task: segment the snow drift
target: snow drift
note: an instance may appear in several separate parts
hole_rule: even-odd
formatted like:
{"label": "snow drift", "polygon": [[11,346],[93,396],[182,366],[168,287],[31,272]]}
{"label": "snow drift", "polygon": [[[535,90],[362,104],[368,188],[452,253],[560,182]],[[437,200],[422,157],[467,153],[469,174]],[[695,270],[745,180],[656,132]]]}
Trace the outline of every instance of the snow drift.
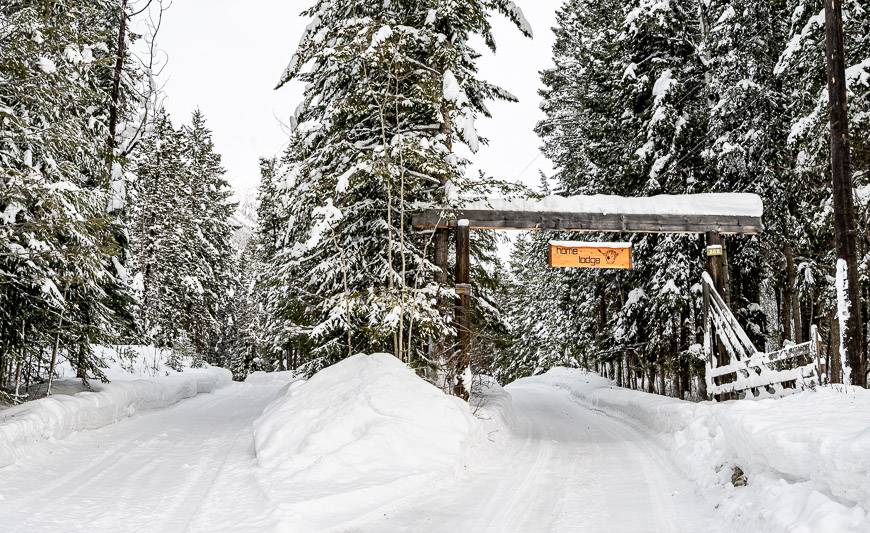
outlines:
{"label": "snow drift", "polygon": [[355,520],[362,520],[382,506],[416,493],[441,479],[450,478],[463,467],[466,447],[476,433],[478,425],[467,403],[445,394],[418,376],[391,354],[354,355],[320,372],[307,381],[292,384],[285,395],[267,408],[254,425],[255,451],[264,476],[263,485],[278,503],[281,519],[292,531],[322,531]]}
{"label": "snow drift", "polygon": [[[717,499],[718,507],[736,524],[750,531],[795,532],[870,532],[870,423],[870,391],[852,388],[846,393],[825,388],[775,400],[692,403],[617,387],[602,377],[582,371],[558,368],[536,378],[568,391],[573,397],[589,407],[619,417],[656,435],[685,474]],[[731,483],[734,467],[739,467],[746,475],[749,485],[735,488]]]}
{"label": "snow drift", "polygon": [[213,367],[202,369],[189,369],[181,373],[149,379],[119,380],[108,384],[98,383],[92,384],[96,392],[83,392],[73,395],[56,395],[26,403],[0,411],[0,468],[14,463],[29,444],[48,439],[61,439],[75,431],[94,429],[105,426],[144,410],[166,407],[203,392],[210,392],[231,382],[232,376],[228,370]]}

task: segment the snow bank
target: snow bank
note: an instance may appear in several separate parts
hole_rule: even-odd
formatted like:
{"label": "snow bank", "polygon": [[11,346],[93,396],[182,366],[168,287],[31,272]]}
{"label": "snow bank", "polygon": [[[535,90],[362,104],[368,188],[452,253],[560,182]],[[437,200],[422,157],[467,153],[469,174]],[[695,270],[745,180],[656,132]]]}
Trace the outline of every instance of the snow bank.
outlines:
{"label": "snow bank", "polygon": [[[95,355],[101,361],[100,368],[109,380],[113,382],[172,375],[185,370],[192,367],[193,357],[174,354],[171,349],[145,345],[91,345]],[[55,369],[55,385],[64,380],[71,380],[79,384],[75,369],[61,351],[58,363]]]}
{"label": "snow bank", "polygon": [[[472,384],[472,390],[469,404],[480,426],[480,432],[485,435],[487,442],[502,444],[506,443],[512,430],[516,426],[516,422],[511,395],[492,376],[476,376]],[[471,452],[477,451],[487,453],[491,451],[488,446],[479,446]]]}
{"label": "snow bank", "polygon": [[167,407],[183,399],[205,392],[210,392],[231,382],[231,373],[224,369],[212,367],[204,369],[189,369],[173,375],[149,379],[119,380],[108,384],[94,383],[95,392],[83,392],[73,395],[56,395],[29,402],[0,411],[0,468],[14,463],[29,444],[48,439],[61,439],[75,431],[100,428],[132,415],[139,411]]}
{"label": "snow bank", "polygon": [[747,193],[705,193],[686,195],[661,195],[649,197],[626,197],[611,195],[548,196],[543,198],[489,199],[467,203],[461,207],[466,210],[486,210],[491,209],[507,211],[535,212],[592,213],[610,214],[691,215],[762,217],[763,213],[763,204],[759,195]]}
{"label": "snow bank", "polygon": [[[870,424],[870,391],[850,388],[847,393],[827,388],[802,393],[776,400],[691,403],[671,398],[615,387],[606,379],[582,371],[559,368],[534,378],[564,389],[585,405],[622,418],[655,434],[686,474],[717,499],[717,507],[738,525],[750,530],[774,532],[870,532]],[[744,488],[731,485],[735,465],[745,473],[749,483]]]}
{"label": "snow bank", "polygon": [[316,374],[309,381],[292,383],[285,395],[272,404],[254,424],[255,449],[264,487],[278,504],[281,519],[290,531],[323,531],[355,519],[364,519],[385,505],[417,493],[443,478],[451,478],[462,469],[467,444],[477,435],[478,425],[467,404],[459,399],[447,396],[435,387],[416,376],[409,368],[391,354],[355,355]]}

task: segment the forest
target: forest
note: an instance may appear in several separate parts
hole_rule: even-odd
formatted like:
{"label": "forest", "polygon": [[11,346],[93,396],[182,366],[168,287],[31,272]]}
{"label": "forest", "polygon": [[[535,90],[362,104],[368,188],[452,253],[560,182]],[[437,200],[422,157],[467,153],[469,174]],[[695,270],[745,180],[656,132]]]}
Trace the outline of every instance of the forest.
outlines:
{"label": "forest", "polygon": [[[283,73],[276,71],[277,85],[304,84],[304,99],[289,120],[293,130],[282,153],[263,153],[256,206],[238,204],[203,112],[171,118],[163,105],[156,54],[161,18],[173,12],[161,5],[123,0],[3,0],[0,17],[0,394],[7,403],[25,401],[32,385],[50,382],[58,364],[69,363],[83,381],[106,379],[97,346],[151,345],[174,350],[201,365],[227,367],[238,380],[257,370],[295,370],[308,375],[356,353],[390,352],[446,391],[459,378],[455,364],[453,255],[445,272],[435,258],[448,250],[434,233],[413,230],[409,219],[423,205],[455,206],[490,197],[607,194],[625,196],[727,192],[753,192],[764,198],[764,234],[726,237],[729,290],[725,298],[754,343],[768,351],[808,341],[812,325],[819,329],[832,382],[842,381],[838,303],[823,0],[565,1],[557,15],[554,67],[542,71],[541,106],[546,116],[535,129],[555,170],[532,191],[503,177],[468,172],[476,154],[488,146],[475,124],[491,115],[486,102],[515,100],[508,87],[496,86],[479,75],[480,44],[495,50],[491,17],[507,17],[517,33],[533,39],[533,30],[512,1],[315,0],[303,14],[310,22]],[[628,387],[690,399],[703,399],[702,290],[704,242],[701,237],[647,234],[590,235],[587,239],[631,241],[636,267],[628,271],[553,270],[546,263],[548,241],[570,236],[533,231],[511,239],[483,230],[472,234],[472,373],[508,382],[558,366],[595,369]],[[861,0],[843,2],[848,109],[861,309],[870,316],[870,8]],[[860,375],[851,382],[866,385],[867,324],[861,323]],[[240,219],[251,217],[257,224],[242,239]]]}

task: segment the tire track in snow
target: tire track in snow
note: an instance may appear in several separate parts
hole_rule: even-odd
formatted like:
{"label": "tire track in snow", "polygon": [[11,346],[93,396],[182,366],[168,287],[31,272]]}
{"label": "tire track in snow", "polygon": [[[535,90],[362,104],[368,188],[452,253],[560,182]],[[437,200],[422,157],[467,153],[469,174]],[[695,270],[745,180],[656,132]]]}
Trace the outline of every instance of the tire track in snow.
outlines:
{"label": "tire track in snow", "polygon": [[[165,533],[188,530],[210,497],[212,487],[226,473],[224,467],[232,459],[253,468],[253,453],[249,442],[240,437],[250,433],[250,424],[279,392],[281,386],[234,384],[214,392],[185,400],[168,408],[144,413],[96,430],[80,432],[60,441],[39,444],[30,458],[2,471],[11,475],[9,482],[4,479],[0,501],[0,522],[3,533],[57,531],[151,531]],[[234,485],[234,490],[255,494],[260,490],[252,477],[244,477],[252,486]],[[265,509],[250,505],[239,510],[255,513]],[[256,527],[249,531],[260,531],[266,528]]]}
{"label": "tire track in snow", "polygon": [[357,532],[436,532],[476,531],[506,533],[555,532],[635,533],[639,532],[670,533],[727,532],[709,504],[699,497],[690,482],[682,477],[673,465],[663,460],[664,455],[650,435],[639,431],[622,421],[592,410],[575,401],[568,392],[530,378],[509,386],[518,422],[513,440],[499,453],[487,458],[484,464],[470,465],[468,474],[452,485],[444,487],[435,495],[426,494],[379,519],[342,530]]}

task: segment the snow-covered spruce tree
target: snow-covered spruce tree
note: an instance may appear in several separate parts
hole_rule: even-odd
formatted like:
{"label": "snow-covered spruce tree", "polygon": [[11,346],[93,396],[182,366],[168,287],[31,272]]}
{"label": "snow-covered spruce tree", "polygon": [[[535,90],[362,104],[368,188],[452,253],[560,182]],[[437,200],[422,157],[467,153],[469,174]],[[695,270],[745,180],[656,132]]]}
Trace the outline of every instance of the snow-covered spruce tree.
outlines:
{"label": "snow-covered spruce tree", "polygon": [[159,346],[170,346],[180,334],[179,322],[183,299],[179,280],[183,265],[190,260],[183,247],[181,229],[184,223],[183,181],[184,167],[181,154],[183,146],[181,132],[175,129],[165,109],[158,109],[148,131],[134,154],[136,166],[135,194],[132,229],[132,242],[136,285],[139,291],[140,309],[140,323],[147,339]]}
{"label": "snow-covered spruce tree", "polygon": [[[782,29],[771,21],[776,6],[744,6],[735,2],[596,2],[569,0],[559,12],[554,49],[555,68],[544,72],[544,108],[547,118],[537,126],[546,152],[556,164],[557,192],[565,194],[615,194],[635,196],[723,191],[767,192],[775,170],[762,166],[784,158],[782,101],[772,76]],[[569,326],[576,336],[591,340],[589,364],[604,363],[608,373],[634,387],[642,377],[650,387],[676,394],[691,393],[691,377],[704,369],[697,350],[701,329],[699,280],[703,266],[703,241],[696,236],[639,235],[607,236],[606,240],[633,240],[635,247],[635,269],[631,272],[550,272],[548,276],[565,279],[561,305],[571,305]],[[728,296],[749,333],[760,343],[765,333],[758,282],[768,249],[756,239],[733,239],[728,242],[732,290]],[[595,301],[595,305],[578,305],[578,294]],[[746,115],[741,106],[751,106],[755,113]],[[663,372],[674,378],[665,384]]]}
{"label": "snow-covered spruce tree", "polygon": [[186,187],[179,192],[186,197],[184,212],[188,215],[183,226],[185,245],[193,260],[190,270],[184,273],[184,282],[187,289],[187,301],[181,324],[187,332],[197,352],[211,362],[218,363],[215,349],[225,321],[222,310],[232,295],[236,268],[236,257],[230,238],[235,230],[230,219],[237,205],[229,200],[232,194],[221,163],[221,156],[216,151],[202,112],[197,109],[192,115],[190,125],[182,127],[183,154],[185,166]]}
{"label": "snow-covered spruce tree", "polygon": [[[560,192],[638,195],[716,191],[747,191],[761,193],[766,205],[766,232],[762,237],[728,239],[731,306],[759,348],[780,346],[781,339],[807,340],[810,324],[827,325],[830,311],[831,235],[822,1],[753,3],[740,1],[676,2],[637,1],[626,6],[571,0],[560,10],[554,52],[556,68],[545,72],[544,108],[548,117],[537,128],[556,167]],[[683,375],[666,389],[686,393],[685,366],[698,366],[699,300],[696,282],[702,268],[702,244],[697,238],[635,237],[637,269],[629,274],[551,273],[572,280],[569,291],[608,295],[601,308],[610,314],[605,322],[580,313],[574,316],[583,323],[607,324],[605,338],[616,342],[632,369],[678,371]],[[868,175],[866,142],[868,64],[867,9],[858,2],[845,3],[855,183],[860,194]],[[866,210],[867,196],[861,194],[861,210]]]}
{"label": "snow-covered spruce tree", "polygon": [[[108,131],[106,126],[111,76],[107,65],[111,62],[118,39],[114,26],[120,11],[115,1],[27,2],[11,0],[0,5],[0,181],[0,309],[0,386],[20,379],[23,373],[39,377],[39,368],[63,357],[68,358],[81,377],[102,377],[90,347],[92,343],[106,342],[124,329],[124,290],[120,262],[123,258],[123,229],[116,226],[117,220],[107,214],[109,170],[106,165]],[[123,63],[122,72],[131,84],[139,74]],[[22,368],[24,360],[34,362],[35,368]]]}
{"label": "snow-covered spruce tree", "polygon": [[[729,292],[725,295],[738,318],[760,349],[779,346],[780,338],[777,312],[769,321],[761,311],[763,299],[759,279],[766,278],[770,280],[784,304],[791,299],[790,280],[794,278],[793,246],[798,229],[789,202],[789,190],[794,184],[788,171],[787,126],[787,100],[774,71],[788,28],[784,2],[759,3],[722,0],[701,5],[702,43],[699,54],[706,68],[705,92],[709,107],[709,122],[704,157],[713,167],[708,191],[742,191],[758,193],[764,200],[766,231],[759,237],[729,237],[727,241],[729,273]],[[776,308],[776,302],[768,301],[768,308]],[[768,323],[777,327],[767,328]]]}
{"label": "snow-covered spruce tree", "polygon": [[[792,0],[787,3],[788,38],[781,50],[775,73],[788,103],[786,117],[788,132],[787,143],[788,155],[786,181],[782,185],[789,207],[788,215],[795,237],[789,289],[793,289],[792,312],[782,309],[785,332],[802,329],[802,340],[806,340],[810,324],[814,322],[829,341],[829,352],[836,353],[835,308],[831,290],[835,261],[831,244],[833,236],[827,82],[825,67],[825,35],[823,1]],[[870,135],[870,44],[867,37],[870,27],[869,10],[859,1],[843,2],[846,42],[847,81],[852,151],[852,174],[857,193],[856,198],[862,251],[868,251],[867,228],[868,197],[866,193],[870,171],[867,140]],[[839,379],[838,359],[834,356],[829,365],[834,379]],[[868,284],[867,269],[862,266],[859,272],[865,291]],[[858,263],[864,266],[867,262],[866,255]]]}
{"label": "snow-covered spruce tree", "polygon": [[[548,117],[537,128],[545,143],[545,150],[557,165],[558,192],[565,194],[615,194],[637,196],[666,193],[677,194],[707,190],[710,172],[701,154],[707,122],[707,102],[704,92],[704,66],[696,50],[701,34],[696,3],[639,2],[632,5],[571,0],[559,11],[554,50],[555,68],[545,72],[544,109]],[[557,299],[572,307],[572,329],[591,343],[587,363],[604,363],[619,380],[641,372],[652,378],[660,367],[687,373],[686,364],[680,360],[680,343],[695,342],[684,325],[694,298],[687,280],[700,277],[699,242],[693,237],[625,235],[635,243],[636,269],[630,273],[552,272],[548,275],[563,278],[564,295]],[[644,297],[643,312],[635,312],[631,295]],[[582,293],[588,302],[585,306],[574,303]],[[661,318],[666,327],[647,327]]]}
{"label": "snow-covered spruce tree", "polygon": [[[465,162],[452,148],[458,139],[475,152],[481,143],[474,126],[476,116],[487,113],[484,102],[493,98],[512,99],[508,93],[477,78],[476,53],[468,41],[477,34],[494,48],[489,19],[491,12],[506,14],[526,35],[531,33],[518,8],[511,1],[380,1],[320,0],[305,13],[313,19],[279,84],[298,79],[307,84],[305,98],[296,115],[296,138],[283,162],[282,184],[286,225],[275,259],[275,285],[286,288],[282,299],[273,303],[276,318],[293,321],[292,331],[311,342],[314,349],[306,358],[316,358],[325,363],[358,351],[387,350],[419,367],[432,364],[434,341],[451,336],[451,325],[437,305],[439,297],[451,298],[450,291],[434,282],[436,267],[431,261],[432,236],[413,233],[409,226],[409,213],[415,202],[446,202],[448,190],[462,192],[473,185],[463,177]],[[299,322],[287,314],[302,310]]]}
{"label": "snow-covered spruce tree", "polygon": [[233,229],[229,220],[235,206],[229,202],[229,187],[202,114],[198,111],[193,114],[191,125],[176,130],[164,109],[157,112],[153,125],[136,152],[137,169],[136,194],[133,222],[135,265],[141,291],[142,321],[145,331],[158,345],[173,347],[184,335],[199,355],[210,362],[218,362],[216,350],[225,318],[221,311],[231,294],[235,258],[230,242]]}

